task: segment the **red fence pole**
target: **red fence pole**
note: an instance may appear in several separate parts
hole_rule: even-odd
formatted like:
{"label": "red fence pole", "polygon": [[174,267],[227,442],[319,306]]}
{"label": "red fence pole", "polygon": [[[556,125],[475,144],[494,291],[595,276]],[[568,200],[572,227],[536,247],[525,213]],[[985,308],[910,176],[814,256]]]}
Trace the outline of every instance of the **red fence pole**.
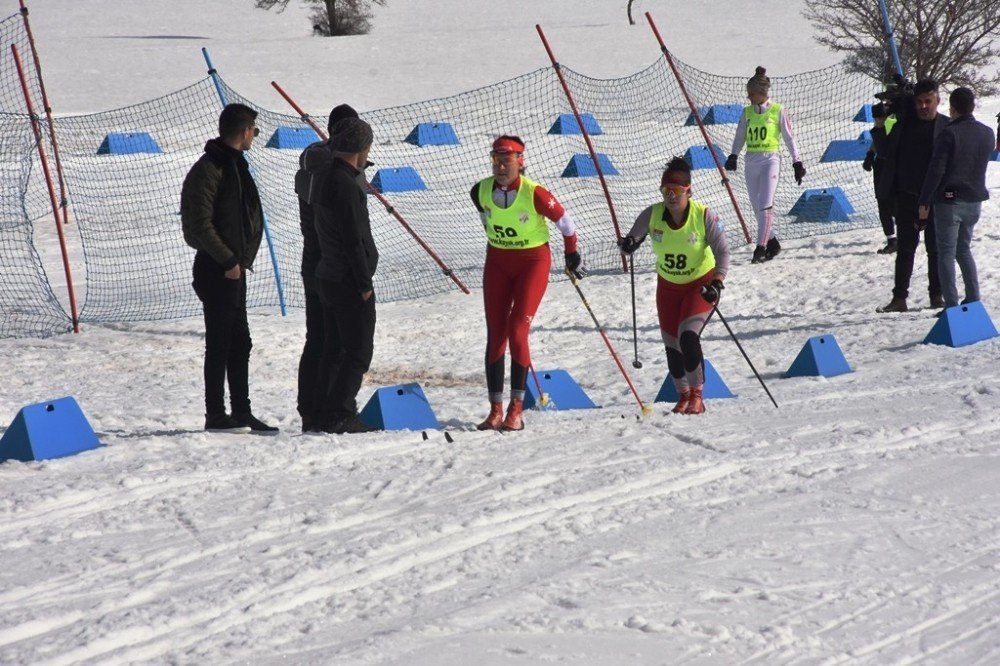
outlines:
{"label": "red fence pole", "polygon": [[70,223],[68,211],[68,197],[63,168],[60,155],[56,131],[52,115],[52,110],[48,98],[42,75],[40,62],[28,15],[29,13],[24,0],[20,0],[20,10],[24,23],[32,54],[39,83],[43,107],[50,133],[60,192],[60,207],[62,208],[64,225]]}
{"label": "red fence pole", "polygon": [[[601,167],[589,134],[584,125],[583,120],[559,65],[540,25],[536,25],[536,29],[539,35],[561,83],[573,112],[580,128],[597,173],[608,205],[617,240],[621,240],[622,236],[611,196]],[[623,272],[627,272],[628,268],[626,258],[622,255],[622,262]]]}
{"label": "red fence pole", "polygon": [[[374,187],[370,183],[366,183],[369,193],[373,194],[382,204],[388,213],[392,215],[439,266],[445,275],[452,279],[455,283],[464,293],[469,294],[469,290],[453,271],[440,258],[431,248],[412,228],[385,197]],[[325,131],[315,122],[310,115],[304,112],[301,107],[273,80],[271,84],[277,91],[299,115],[301,119],[306,123],[324,140],[328,138]]]}
{"label": "red fence pole", "polygon": [[743,230],[747,243],[751,243],[751,237],[741,210],[731,187],[727,173],[715,152],[715,147],[706,130],[699,112],[687,90],[682,76],[676,66],[649,12],[645,12],[645,15],[651,27],[665,57],[679,84],[681,90],[699,127],[722,179],[723,184],[726,188],[740,224]]}
{"label": "red fence pole", "polygon": [[73,327],[75,333],[79,333],[79,324],[75,294],[63,227],[54,187],[42,136],[41,127],[32,102],[27,81],[16,45],[12,44],[11,49],[21,83],[31,124],[35,137],[40,160],[44,173],[57,230],[67,282]]}

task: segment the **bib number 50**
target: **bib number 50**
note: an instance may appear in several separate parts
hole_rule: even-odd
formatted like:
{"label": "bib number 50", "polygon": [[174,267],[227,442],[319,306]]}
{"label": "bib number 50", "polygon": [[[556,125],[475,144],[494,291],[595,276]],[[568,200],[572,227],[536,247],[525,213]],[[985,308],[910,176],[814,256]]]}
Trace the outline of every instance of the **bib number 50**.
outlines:
{"label": "bib number 50", "polygon": [[493,228],[494,232],[499,236],[511,238],[518,236],[517,230],[511,227],[504,227],[501,225],[494,225]]}

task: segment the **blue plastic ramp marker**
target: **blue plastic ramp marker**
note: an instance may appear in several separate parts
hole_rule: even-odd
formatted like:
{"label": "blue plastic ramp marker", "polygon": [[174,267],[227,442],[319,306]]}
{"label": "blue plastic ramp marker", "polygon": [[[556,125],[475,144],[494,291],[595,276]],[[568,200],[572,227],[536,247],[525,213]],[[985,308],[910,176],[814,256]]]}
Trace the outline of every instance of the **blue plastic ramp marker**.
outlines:
{"label": "blue plastic ramp marker", "polygon": [[863,161],[871,145],[870,134],[868,139],[861,138],[854,140],[834,140],[830,142],[821,157],[820,162],[849,161]]}
{"label": "blue plastic ramp marker", "polygon": [[64,397],[55,400],[24,406],[0,439],[0,461],[12,459],[23,461],[43,460],[68,456],[102,446],[74,397]]}
{"label": "blue plastic ramp marker", "polygon": [[841,188],[837,187],[816,189],[806,189],[790,210],[788,214],[796,217],[796,222],[849,222],[849,216],[856,211]]}
{"label": "blue plastic ramp marker", "polygon": [[[743,112],[743,106],[739,104],[714,104],[709,106],[699,107],[698,111],[704,125],[733,124],[738,123]],[[696,125],[697,122],[693,113],[689,113],[684,125],[687,126]]]}
{"label": "blue plastic ramp marker", "polygon": [[[693,170],[702,169],[717,169],[715,160],[712,157],[712,152],[710,152],[708,146],[702,145],[696,145],[688,148],[683,157],[689,164]],[[715,145],[714,151],[719,160],[719,164],[725,164],[726,158],[719,146]]]}
{"label": "blue plastic ramp marker", "polygon": [[378,170],[371,182],[372,186],[380,192],[398,192],[428,190],[426,185],[416,170],[411,166],[402,166],[400,167],[386,167]]}
{"label": "blue plastic ramp marker", "polygon": [[96,153],[113,155],[147,153],[155,154],[164,152],[150,133],[144,132],[132,132],[128,133],[107,133]]}
{"label": "blue plastic ramp marker", "polygon": [[438,145],[459,145],[460,142],[451,124],[446,122],[427,122],[417,124],[403,141],[417,146]]}
{"label": "blue plastic ramp marker", "polygon": [[418,383],[411,383],[377,389],[359,415],[359,419],[367,425],[384,430],[409,430],[438,429],[440,425],[424,393]]}
{"label": "blue plastic ramp marker", "polygon": [[833,334],[810,337],[784,376],[789,377],[804,376],[819,376],[830,377],[852,372]]}
{"label": "blue plastic ramp marker", "polygon": [[951,307],[945,309],[923,341],[924,344],[939,344],[951,347],[960,347],[996,337],[998,333],[996,327],[980,301]]}
{"label": "blue plastic ramp marker", "polygon": [[869,103],[865,103],[853,117],[853,121],[858,122],[864,122],[869,123],[874,122],[874,118],[872,110],[873,104]]}
{"label": "blue plastic ramp marker", "polygon": [[[595,404],[584,391],[565,370],[556,369],[552,370],[537,371],[538,382],[541,386],[543,393],[547,394],[550,401],[545,409],[560,410],[585,409],[597,408],[600,406]],[[527,384],[524,400],[524,407],[529,409],[534,407],[540,399],[537,387],[531,379]]]}
{"label": "blue plastic ramp marker", "polygon": [[320,141],[320,138],[314,130],[310,127],[288,127],[278,126],[266,143],[266,147],[280,149],[294,149],[301,150],[316,142]]}
{"label": "blue plastic ramp marker", "polygon": [[[598,174],[593,160],[589,154],[575,154],[565,168],[561,175],[563,177],[584,177],[597,176]],[[606,154],[596,153],[597,160],[600,165],[602,174],[606,176],[620,174],[614,166]]]}
{"label": "blue plastic ramp marker", "polygon": [[[574,134],[578,135],[582,134],[579,123],[575,115],[571,114],[560,114],[548,132],[550,134],[560,134],[565,135]],[[603,134],[602,130],[599,124],[592,114],[584,112],[580,116],[584,127],[589,135],[598,135]]]}
{"label": "blue plastic ramp marker", "polygon": [[[703,398],[731,398],[736,397],[726,384],[709,360],[704,359],[704,375]],[[668,374],[664,380],[654,402],[666,402],[673,403],[679,401],[679,395],[674,384],[673,378]]]}

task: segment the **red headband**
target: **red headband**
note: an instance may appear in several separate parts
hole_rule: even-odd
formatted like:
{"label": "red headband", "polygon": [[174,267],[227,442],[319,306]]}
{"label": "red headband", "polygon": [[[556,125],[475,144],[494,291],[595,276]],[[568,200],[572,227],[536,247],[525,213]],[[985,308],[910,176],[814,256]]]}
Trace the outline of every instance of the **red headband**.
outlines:
{"label": "red headband", "polygon": [[685,186],[690,186],[690,178],[685,172],[677,170],[672,171],[668,170],[663,175],[661,181],[661,188],[669,184],[673,184]]}
{"label": "red headband", "polygon": [[508,137],[500,137],[492,144],[492,151],[502,153],[506,152],[523,153],[525,149],[525,146],[515,140]]}

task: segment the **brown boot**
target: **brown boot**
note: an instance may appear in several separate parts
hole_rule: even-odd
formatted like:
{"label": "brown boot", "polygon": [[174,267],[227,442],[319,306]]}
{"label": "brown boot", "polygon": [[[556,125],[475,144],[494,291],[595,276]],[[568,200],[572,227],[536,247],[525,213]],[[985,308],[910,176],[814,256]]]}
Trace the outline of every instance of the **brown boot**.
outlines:
{"label": "brown boot", "polygon": [[520,399],[511,399],[507,411],[506,416],[500,429],[503,431],[519,431],[524,429],[524,422],[522,417],[523,409],[523,401]]}
{"label": "brown boot", "polygon": [[482,431],[489,430],[499,430],[503,422],[503,407],[502,402],[491,402],[491,406],[490,413],[484,421],[477,425],[477,429]]}
{"label": "brown boot", "polygon": [[684,389],[680,394],[680,398],[676,405],[672,410],[672,413],[679,414],[686,413],[691,397],[691,389]]}
{"label": "brown boot", "polygon": [[702,396],[702,387],[691,388],[689,400],[686,411],[683,413],[693,415],[705,413],[705,407]]}
{"label": "brown boot", "polygon": [[908,307],[905,299],[894,297],[887,305],[876,307],[876,312],[879,313],[908,312]]}

